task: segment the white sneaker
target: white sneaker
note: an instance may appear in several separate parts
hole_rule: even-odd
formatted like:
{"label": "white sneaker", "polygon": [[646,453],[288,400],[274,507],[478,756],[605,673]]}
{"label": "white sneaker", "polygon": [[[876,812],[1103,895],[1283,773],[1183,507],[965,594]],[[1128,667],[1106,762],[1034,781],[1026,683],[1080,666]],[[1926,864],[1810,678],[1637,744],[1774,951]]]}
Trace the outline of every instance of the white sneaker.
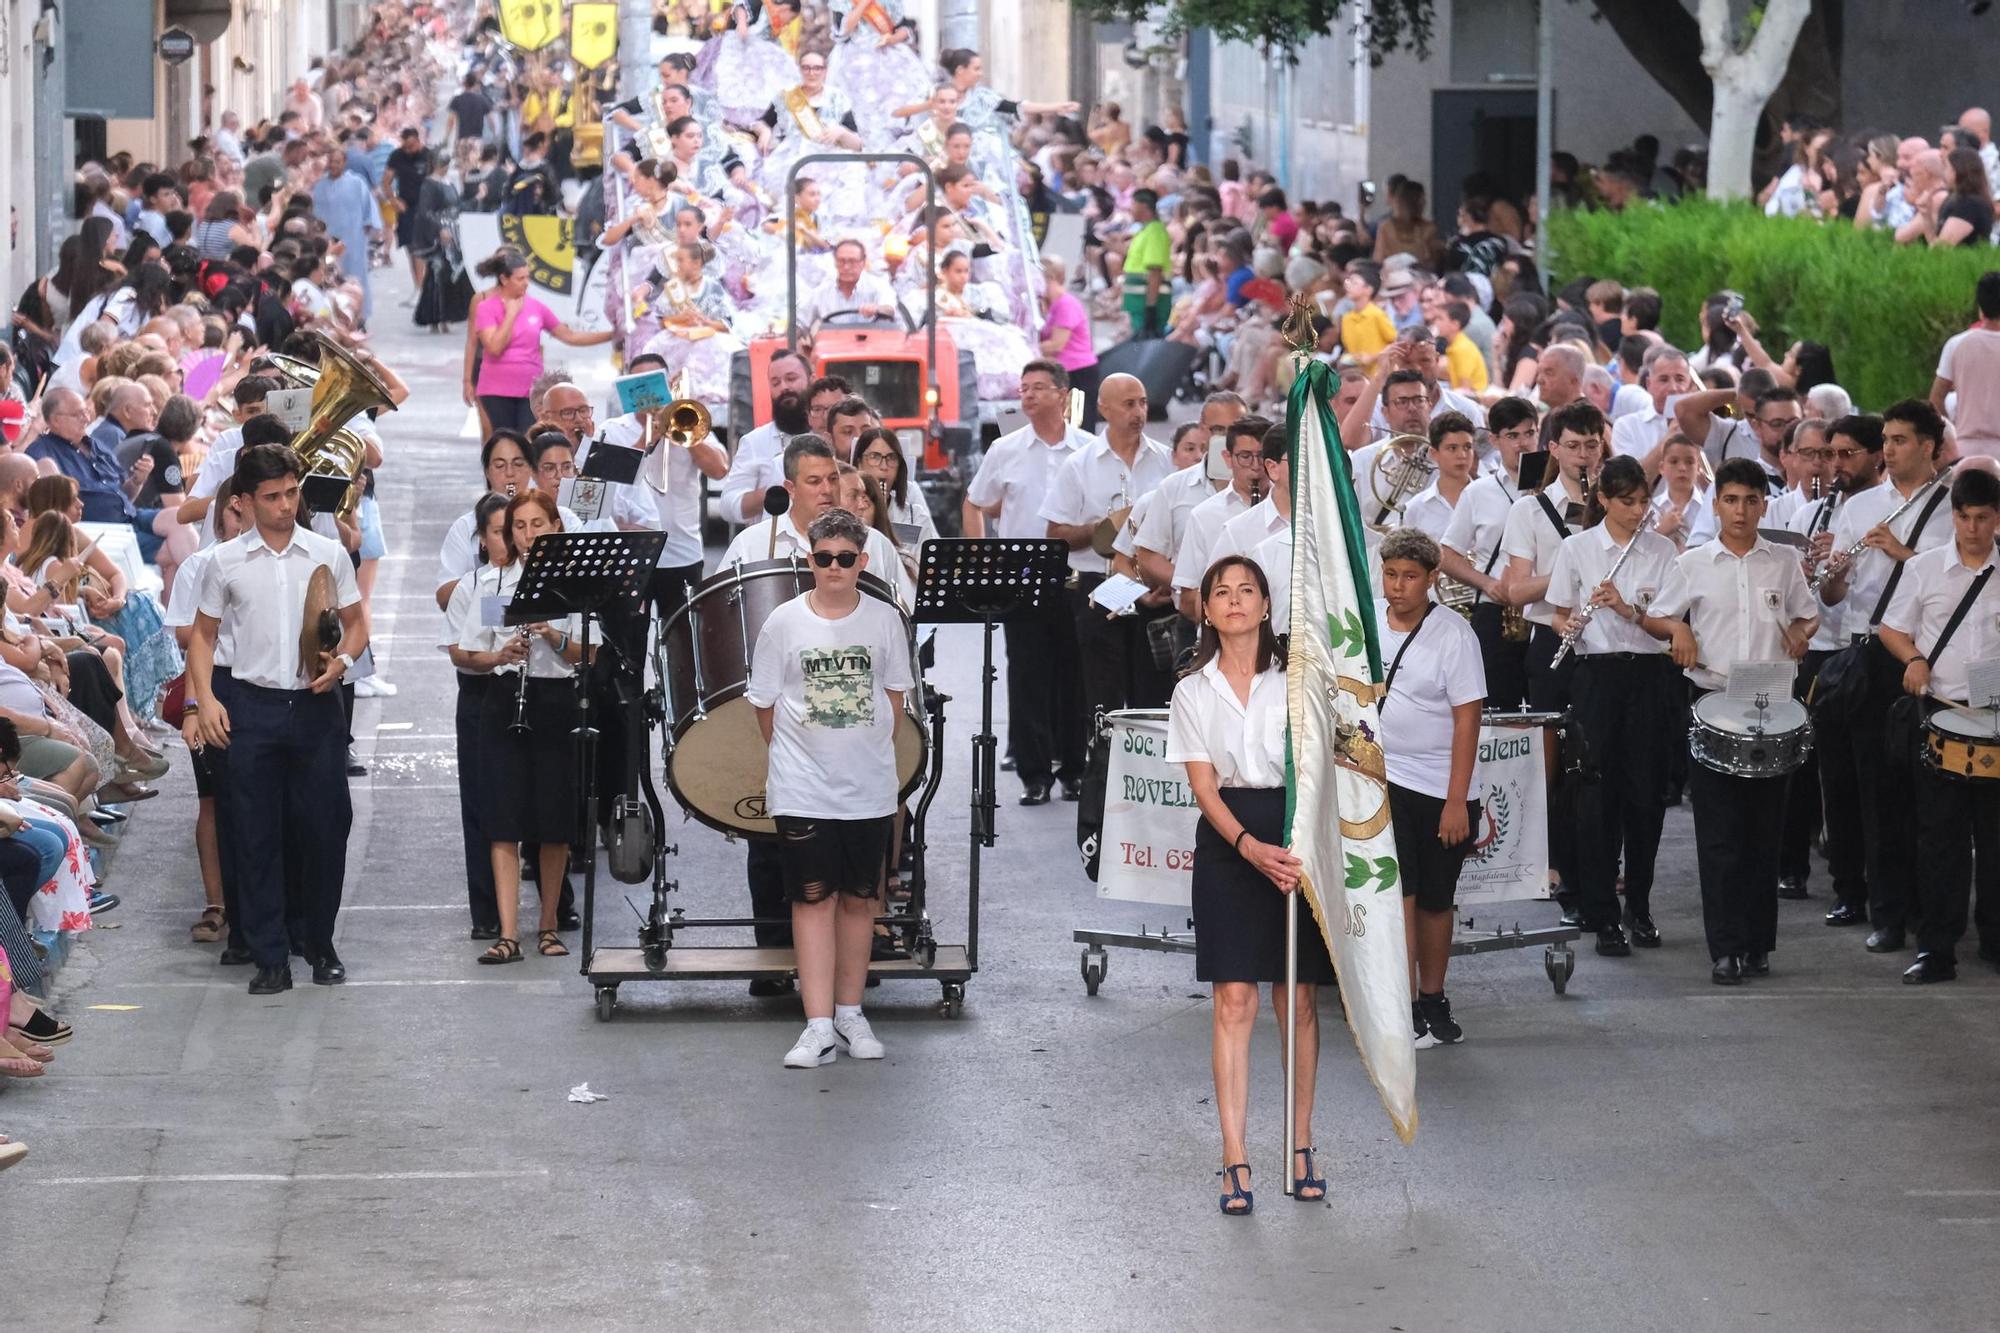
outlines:
{"label": "white sneaker", "polygon": [[383,697],[394,697],[397,693],[397,687],[392,683],[378,676],[370,676],[357,681],[355,685],[356,696],[364,698]]}
{"label": "white sneaker", "polygon": [[809,1023],[783,1060],[784,1067],[798,1069],[809,1069],[833,1063],[838,1055],[833,1031]]}
{"label": "white sneaker", "polygon": [[885,1054],[885,1047],[874,1034],[868,1021],[864,1015],[857,1014],[851,1017],[837,1018],[834,1022],[835,1033],[847,1044],[849,1057],[856,1059],[869,1060],[882,1059]]}

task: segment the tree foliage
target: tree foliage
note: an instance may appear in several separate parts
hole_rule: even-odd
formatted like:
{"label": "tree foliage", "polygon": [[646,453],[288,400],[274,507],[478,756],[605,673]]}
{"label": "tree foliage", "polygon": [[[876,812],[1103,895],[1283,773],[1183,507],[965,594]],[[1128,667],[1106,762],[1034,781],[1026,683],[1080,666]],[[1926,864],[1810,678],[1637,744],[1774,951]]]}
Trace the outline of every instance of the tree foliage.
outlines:
{"label": "tree foliage", "polygon": [[1100,22],[1160,22],[1163,35],[1173,38],[1195,28],[1207,28],[1220,39],[1262,46],[1295,64],[1306,44],[1347,24],[1358,24],[1371,64],[1378,65],[1388,56],[1404,50],[1424,59],[1429,56],[1435,21],[1435,0],[1376,0],[1365,8],[1340,0],[1167,0],[1078,0],[1076,7],[1085,16]]}

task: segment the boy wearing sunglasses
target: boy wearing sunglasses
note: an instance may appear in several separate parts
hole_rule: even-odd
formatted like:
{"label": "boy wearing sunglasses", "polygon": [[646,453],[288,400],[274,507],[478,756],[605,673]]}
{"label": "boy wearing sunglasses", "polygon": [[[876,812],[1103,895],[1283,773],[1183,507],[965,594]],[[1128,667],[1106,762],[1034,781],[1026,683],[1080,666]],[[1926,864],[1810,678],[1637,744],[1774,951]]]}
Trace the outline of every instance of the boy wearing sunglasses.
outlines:
{"label": "boy wearing sunglasses", "polygon": [[787,1068],[811,1068],[834,1062],[840,1041],[856,1059],[880,1059],[885,1051],[861,1011],[877,907],[886,868],[898,793],[895,724],[914,679],[905,624],[893,605],[861,594],[858,577],[867,566],[868,529],[846,510],[830,509],[813,520],[807,531],[814,588],[775,610],[757,637],[746,696],[755,708],[769,750],[766,802],[776,822],[807,1026],[783,1061]]}

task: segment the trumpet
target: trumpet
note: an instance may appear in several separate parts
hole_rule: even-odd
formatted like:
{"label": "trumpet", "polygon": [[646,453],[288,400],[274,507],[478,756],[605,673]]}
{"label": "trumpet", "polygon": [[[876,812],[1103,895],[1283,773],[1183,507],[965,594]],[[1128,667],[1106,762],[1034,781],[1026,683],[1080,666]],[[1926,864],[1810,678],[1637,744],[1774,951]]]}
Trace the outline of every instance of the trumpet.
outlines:
{"label": "trumpet", "polygon": [[[518,677],[515,715],[508,728],[509,733],[516,736],[524,736],[532,732],[532,728],[525,718],[525,706],[529,677],[529,659],[524,656],[521,662]],[[520,641],[531,648],[529,627],[523,625],[518,632]]]}
{"label": "trumpet", "polygon": [[[1588,598],[1571,615],[1558,647],[1551,659],[1550,667],[1557,666],[1576,647],[1599,605]],[[1633,534],[1601,582],[1614,582],[1617,576],[1637,545],[1641,536],[1651,528],[1654,518],[1650,511],[1642,517]]]}
{"label": "trumpet", "polygon": [[[1808,582],[1811,590],[1817,597],[1837,569],[1844,569],[1867,545],[1867,533],[1844,550],[1833,553]],[[1876,526],[1888,527],[1931,493],[1934,489],[1947,483],[1954,467],[1947,467],[1917,489]]]}

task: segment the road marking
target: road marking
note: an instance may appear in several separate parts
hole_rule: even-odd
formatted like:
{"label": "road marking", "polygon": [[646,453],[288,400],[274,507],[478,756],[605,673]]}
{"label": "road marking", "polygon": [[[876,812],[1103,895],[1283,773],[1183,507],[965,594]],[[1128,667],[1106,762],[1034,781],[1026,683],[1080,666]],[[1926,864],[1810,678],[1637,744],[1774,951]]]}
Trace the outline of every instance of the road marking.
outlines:
{"label": "road marking", "polygon": [[1959,1198],[1982,1197],[2000,1197],[2000,1189],[1982,1188],[1964,1188],[1960,1189],[1914,1189],[1905,1191],[1906,1197],[1925,1198]]}
{"label": "road marking", "polygon": [[207,1183],[265,1183],[437,1181],[543,1178],[551,1174],[546,1168],[519,1170],[377,1172],[355,1173],[219,1173],[50,1177],[36,1180],[42,1186]]}
{"label": "road marking", "polygon": [[[470,987],[495,987],[515,989],[524,993],[557,995],[562,993],[562,983],[555,979],[536,979],[406,978],[372,979],[350,977],[341,988]],[[213,980],[139,981],[119,984],[127,989],[202,989],[219,988],[235,991],[239,984],[233,979],[217,978]],[[303,992],[307,989],[300,985],[299,990]]]}
{"label": "road marking", "polygon": [[386,723],[378,723],[377,728],[378,733],[383,732],[400,732],[409,731],[414,727],[414,723],[406,722]]}

